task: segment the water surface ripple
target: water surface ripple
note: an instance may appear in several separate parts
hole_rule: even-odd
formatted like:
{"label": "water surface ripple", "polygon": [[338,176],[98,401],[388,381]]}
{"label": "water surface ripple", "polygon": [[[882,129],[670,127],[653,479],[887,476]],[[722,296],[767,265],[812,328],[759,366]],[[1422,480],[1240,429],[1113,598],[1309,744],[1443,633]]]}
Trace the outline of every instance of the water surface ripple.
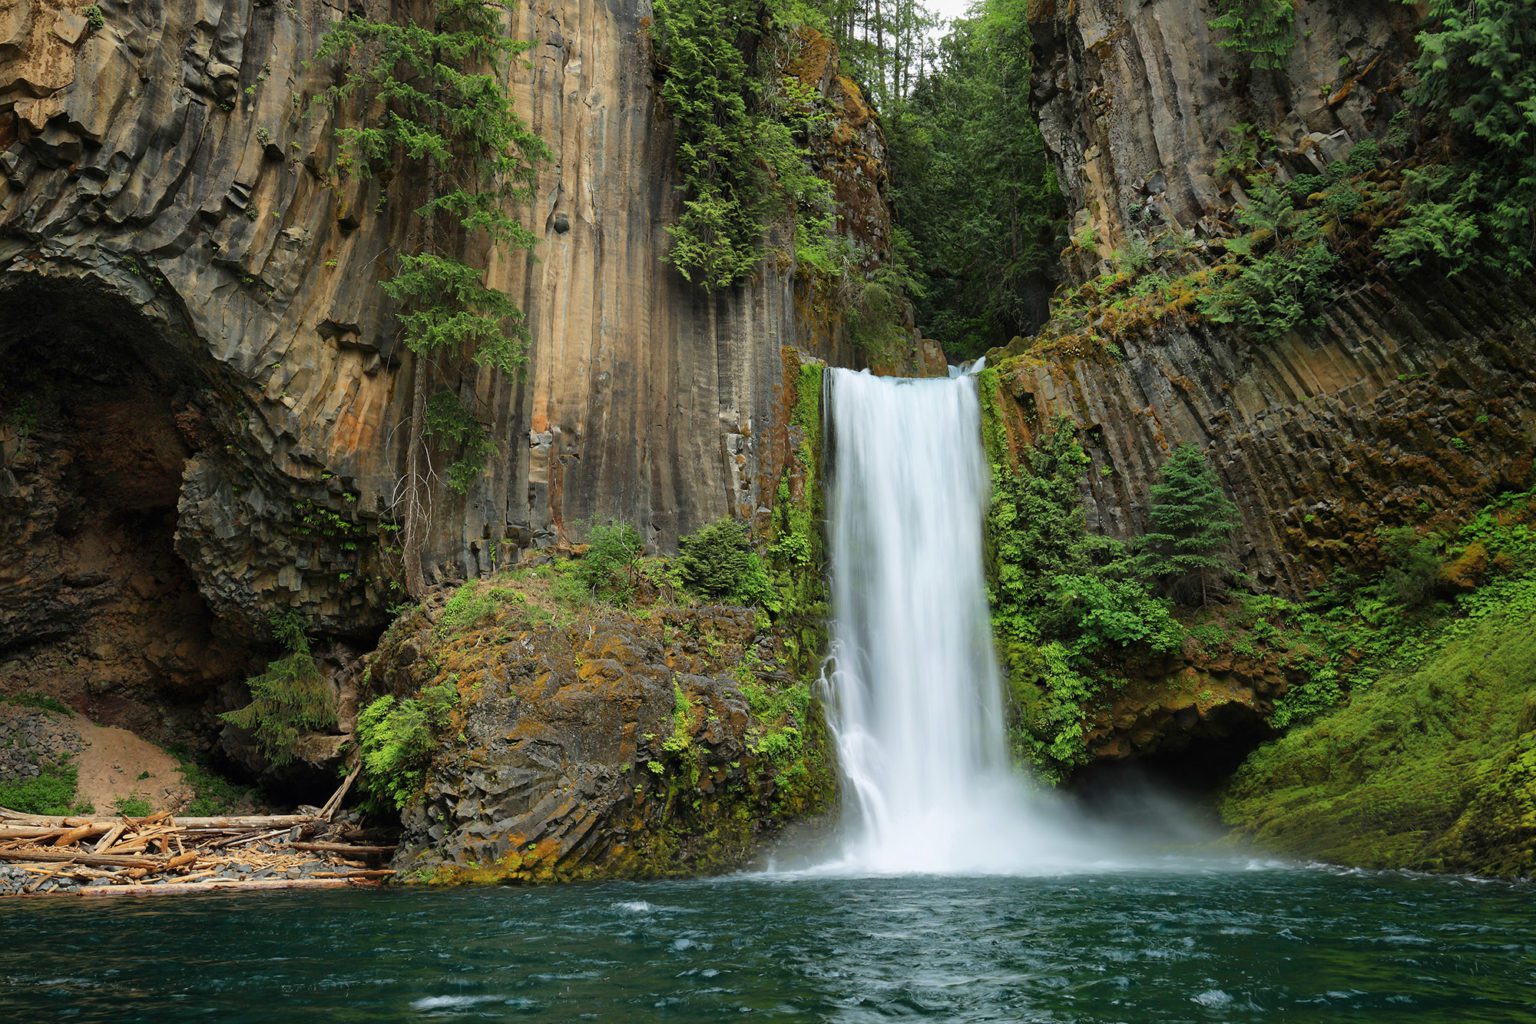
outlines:
{"label": "water surface ripple", "polygon": [[0,1018],[119,1021],[478,1020],[714,1021],[732,1019],[864,1022],[894,1020],[1048,1022],[1360,1021],[1507,1022],[1536,1020],[1536,904],[1529,886],[1392,874],[1269,868],[1045,877],[732,878],[691,882],[617,883],[536,889],[283,893],[90,902],[67,896],[0,904]]}

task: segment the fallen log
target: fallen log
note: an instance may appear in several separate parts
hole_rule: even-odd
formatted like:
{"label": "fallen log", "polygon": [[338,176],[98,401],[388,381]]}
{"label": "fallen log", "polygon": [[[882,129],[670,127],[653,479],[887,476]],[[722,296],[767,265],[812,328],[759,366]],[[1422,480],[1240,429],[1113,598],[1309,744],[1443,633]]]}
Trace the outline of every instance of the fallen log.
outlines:
{"label": "fallen log", "polygon": [[393,876],[396,872],[392,869],[359,869],[346,872],[317,872],[310,877],[319,878],[376,878],[381,879]]}
{"label": "fallen log", "polygon": [[0,860],[28,863],[53,862],[71,862],[93,866],[151,869],[160,866],[158,862],[151,859],[127,856],[102,855],[82,852],[47,849],[43,850],[0,850]]}
{"label": "fallen log", "polygon": [[180,894],[195,892],[267,890],[312,888],[319,889],[354,887],[376,887],[379,882],[369,879],[325,878],[305,878],[301,879],[264,879],[248,881],[220,880],[175,884],[124,886],[99,886],[80,889],[77,894],[83,896],[116,896],[120,895],[145,896]]}
{"label": "fallen log", "polygon": [[331,853],[346,855],[378,855],[391,854],[397,849],[397,845],[357,845],[342,843],[314,841],[316,842],[292,842],[285,845],[292,849],[312,852]]}
{"label": "fallen log", "polygon": [[161,823],[168,826],[194,831],[229,832],[248,832],[290,828],[294,826],[321,822],[317,816],[306,814],[173,817],[162,813],[143,819],[109,819],[75,816],[36,815],[0,808],[0,821],[5,827],[22,826],[42,826],[65,829],[88,825],[105,831],[119,824],[140,828]]}
{"label": "fallen log", "polygon": [[126,825],[120,822],[105,834],[97,843],[93,850],[96,853],[103,853],[113,845],[121,836],[126,829]]}
{"label": "fallen log", "polygon": [[95,824],[88,824],[75,827],[61,834],[51,842],[55,846],[70,846],[89,836],[97,834],[97,830]]}
{"label": "fallen log", "polygon": [[68,829],[48,826],[32,826],[8,826],[0,827],[0,840],[23,839],[46,842],[54,838],[67,833]]}

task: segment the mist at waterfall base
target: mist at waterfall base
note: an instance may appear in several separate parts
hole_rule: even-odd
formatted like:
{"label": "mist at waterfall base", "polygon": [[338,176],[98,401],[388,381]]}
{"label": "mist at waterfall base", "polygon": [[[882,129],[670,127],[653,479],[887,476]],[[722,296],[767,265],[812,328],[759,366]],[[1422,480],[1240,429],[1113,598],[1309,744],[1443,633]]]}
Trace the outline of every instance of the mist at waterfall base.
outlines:
{"label": "mist at waterfall base", "polygon": [[832,598],[831,653],[823,685],[842,778],[843,818],[829,850],[779,855],[775,869],[825,874],[1041,874],[1151,866],[1183,866],[1211,831],[1170,796],[1145,785],[1121,796],[1119,807],[1137,814],[1088,816],[1078,807],[1032,783],[1012,766],[1005,729],[1003,684],[994,652],[984,572],[983,523],[990,488],[974,377],[964,373],[945,379],[900,379],[829,369],[828,539]]}

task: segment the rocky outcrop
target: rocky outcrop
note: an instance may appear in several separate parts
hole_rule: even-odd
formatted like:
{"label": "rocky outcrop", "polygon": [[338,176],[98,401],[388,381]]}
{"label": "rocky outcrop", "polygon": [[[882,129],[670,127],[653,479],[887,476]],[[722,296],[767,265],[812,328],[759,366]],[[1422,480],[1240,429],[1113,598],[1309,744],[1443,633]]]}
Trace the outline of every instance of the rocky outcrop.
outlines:
{"label": "rocky outcrop", "polygon": [[[651,606],[636,614],[596,604],[573,609],[536,574],[470,586],[445,607],[433,606],[393,626],[369,666],[375,687],[402,695],[447,683],[457,695],[457,707],[427,770],[423,787],[405,807],[403,840],[394,865],[408,880],[442,882],[524,882],[694,873],[740,865],[752,854],[758,841],[789,818],[825,808],[834,794],[819,712],[807,704],[792,712],[783,701],[794,683],[775,637],[758,633],[752,608]],[[762,717],[771,705],[789,718]]]}
{"label": "rocky outcrop", "polygon": [[1259,69],[1251,56],[1217,45],[1230,36],[1209,26],[1218,6],[1210,0],[1157,0],[1129,5],[1116,0],[1043,0],[1029,6],[1036,52],[1034,98],[1044,140],[1053,157],[1069,206],[1074,237],[1092,229],[1089,253],[1069,252],[1067,271],[1080,279],[1130,239],[1175,227],[1209,238],[1222,234],[1218,214],[1243,197],[1238,186],[1214,172],[1218,159],[1238,145],[1244,130],[1262,130],[1302,168],[1319,169],[1363,139],[1379,137],[1398,109],[1404,59],[1412,46],[1418,18],[1410,7],[1392,0],[1297,2],[1292,47],[1281,68]]}
{"label": "rocky outcrop", "polygon": [[[1128,323],[1108,305],[1088,312],[1088,326],[1042,343],[1011,345],[1002,369],[1015,438],[1027,441],[1052,415],[1064,414],[1080,425],[1095,465],[1087,477],[1093,527],[1121,538],[1142,531],[1148,490],[1167,451],[1180,442],[1204,447],[1243,514],[1238,547],[1242,567],[1260,588],[1295,596],[1317,585],[1333,566],[1373,570],[1380,527],[1458,522],[1498,489],[1522,485],[1530,478],[1536,392],[1526,368],[1536,347],[1536,283],[1466,272],[1454,278],[1392,276],[1366,259],[1353,259],[1318,322],[1266,343],[1196,316],[1187,294],[1152,323]],[[1397,111],[1416,21],[1411,10],[1389,2],[1297,4],[1294,45],[1281,69],[1263,71],[1244,55],[1219,47],[1210,3],[1159,1],[1135,5],[1091,0],[1031,5],[1037,52],[1035,99],[1080,240],[1063,255],[1079,281],[1105,267],[1104,259],[1131,240],[1188,232],[1188,259],[1201,261],[1202,240],[1229,233],[1232,207],[1247,200],[1237,179],[1216,173],[1216,163],[1245,137],[1268,133],[1267,163],[1280,178],[1326,167],[1360,141],[1383,136]]]}
{"label": "rocky outcrop", "polygon": [[1006,361],[1000,368],[1015,436],[1026,441],[1058,413],[1077,421],[1094,465],[1087,473],[1091,527],[1122,538],[1142,532],[1148,493],[1168,449],[1191,441],[1204,448],[1242,513],[1237,550],[1244,571],[1262,588],[1296,596],[1321,583],[1325,571],[1337,565],[1367,570],[1377,565],[1378,528],[1410,523],[1450,524],[1464,519],[1498,489],[1524,485],[1530,477],[1532,436],[1536,426],[1536,385],[1527,370],[1536,342],[1536,281],[1508,282],[1468,272],[1454,279],[1359,286],[1340,296],[1325,313],[1324,324],[1260,345],[1232,331],[1196,324],[1168,325],[1115,338],[1122,357],[1044,350]]}
{"label": "rocky outcrop", "polygon": [[1257,658],[1240,658],[1227,651],[1182,658],[1178,664],[1145,667],[1112,693],[1087,723],[1086,747],[1092,760],[1103,762],[1134,760],[1146,764],[1159,758],[1176,759],[1193,751],[1196,757],[1220,745],[1230,745],[1243,754],[1275,732],[1268,723],[1276,701],[1294,681],[1284,669]]}
{"label": "rocky outcrop", "polygon": [[[408,232],[414,203],[409,172],[363,182],[337,179],[331,116],[310,101],[330,83],[330,69],[306,62],[343,8],[383,17],[404,3],[103,0],[87,18],[77,0],[2,0],[0,22],[0,357],[7,379],[25,367],[46,395],[39,424],[19,387],[0,392],[0,500],[7,504],[0,587],[0,658],[10,672],[30,671],[42,644],[96,615],[79,573],[36,569],[45,552],[73,544],[56,511],[83,498],[58,461],[64,452],[102,451],[113,428],[77,402],[98,367],[120,368],[142,386],[136,413],[159,435],[155,513],[203,608],[196,618],[251,641],[273,608],[296,607],[323,634],[371,639],[399,599],[394,535],[412,366],[376,283]],[[726,514],[750,516],[769,503],[785,456],[770,443],[782,397],[781,345],[795,345],[838,363],[856,359],[844,331],[809,321],[818,311],[801,300],[792,260],[770,261],[751,284],[711,295],[690,286],[660,260],[678,211],[671,130],[658,105],[647,48],[648,5],[609,0],[545,0],[515,7],[510,32],[535,43],[512,81],[519,108],[552,149],[523,218],[540,238],[532,254],[495,264],[490,277],[524,308],[531,337],[526,372],[512,379],[467,364],[438,371],[480,413],[502,454],[464,497],[440,488],[429,508],[424,560],[437,577],[486,574],[524,548],[580,539],[593,522],[633,522],[655,549],[671,549],[680,534]],[[837,109],[863,113],[836,131],[837,186],[848,230],[881,246],[890,220],[879,172],[880,130],[824,46],[819,59],[797,56]],[[93,585],[107,601],[142,573],[124,564]],[[80,614],[41,616],[53,605],[70,605]],[[117,548],[137,548],[133,535],[116,534]]]}

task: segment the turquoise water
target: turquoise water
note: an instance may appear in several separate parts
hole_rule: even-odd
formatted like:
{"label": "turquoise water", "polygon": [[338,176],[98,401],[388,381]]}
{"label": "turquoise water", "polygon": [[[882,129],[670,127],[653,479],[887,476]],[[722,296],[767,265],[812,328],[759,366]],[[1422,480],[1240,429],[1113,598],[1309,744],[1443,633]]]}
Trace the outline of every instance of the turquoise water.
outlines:
{"label": "turquoise water", "polygon": [[1416,876],[1289,869],[1256,869],[1021,878],[747,879],[486,890],[284,893],[91,902],[72,897],[9,901],[0,906],[0,1020],[224,1021],[231,1022],[439,1020],[616,1021],[991,1021],[1088,1022],[1325,1021],[1536,1021],[1536,893],[1529,886]]}

